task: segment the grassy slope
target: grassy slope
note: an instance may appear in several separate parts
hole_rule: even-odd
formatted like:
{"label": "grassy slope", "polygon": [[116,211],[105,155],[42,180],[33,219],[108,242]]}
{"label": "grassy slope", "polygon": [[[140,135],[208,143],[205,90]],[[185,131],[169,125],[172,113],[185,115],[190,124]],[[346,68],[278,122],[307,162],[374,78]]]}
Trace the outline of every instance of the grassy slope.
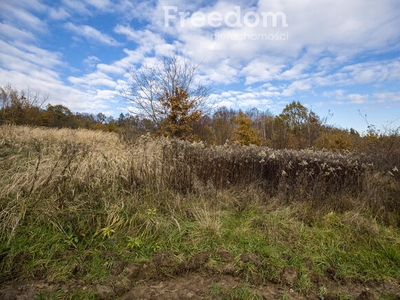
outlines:
{"label": "grassy slope", "polygon": [[[3,253],[0,267],[2,280],[10,279],[27,280],[34,278],[51,282],[76,282],[83,286],[112,280],[120,262],[146,262],[157,252],[172,252],[176,265],[198,253],[207,252],[212,255],[206,267],[222,271],[229,266],[233,274],[252,284],[275,282],[291,286],[292,282],[285,282],[285,272],[293,266],[297,272],[292,286],[301,293],[324,293],[330,281],[360,283],[383,279],[398,282],[400,278],[400,231],[398,227],[382,223],[378,215],[358,199],[337,199],[352,203],[349,209],[336,210],[328,203],[321,205],[299,201],[284,204],[283,196],[268,196],[258,185],[234,186],[224,190],[202,189],[195,193],[182,194],[169,187],[162,179],[149,175],[152,164],[152,155],[156,155],[160,145],[149,144],[129,145],[121,141],[115,135],[81,130],[76,131],[18,127],[0,127],[0,173],[1,237],[0,252]],[[233,254],[234,260],[228,264],[218,255],[222,249]],[[240,256],[245,253],[253,253],[257,257],[247,262]],[[89,289],[75,294],[78,298],[93,295]],[[209,293],[219,292],[220,287],[213,286]]]}

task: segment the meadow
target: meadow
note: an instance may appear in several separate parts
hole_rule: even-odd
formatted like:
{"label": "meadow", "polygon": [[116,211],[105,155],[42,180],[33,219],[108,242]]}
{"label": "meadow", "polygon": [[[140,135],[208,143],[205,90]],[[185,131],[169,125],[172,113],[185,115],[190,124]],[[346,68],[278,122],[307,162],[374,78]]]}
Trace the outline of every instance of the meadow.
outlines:
{"label": "meadow", "polygon": [[0,133],[0,298],[53,299],[129,299],[151,297],[159,300],[166,297],[203,299],[355,299],[364,295],[368,299],[397,299],[400,291],[400,165],[384,165],[373,156],[354,151],[300,150],[276,150],[263,146],[244,146],[234,143],[217,146],[166,138],[153,139],[149,134],[133,140],[127,140],[115,133],[77,129],[58,129],[3,125]]}

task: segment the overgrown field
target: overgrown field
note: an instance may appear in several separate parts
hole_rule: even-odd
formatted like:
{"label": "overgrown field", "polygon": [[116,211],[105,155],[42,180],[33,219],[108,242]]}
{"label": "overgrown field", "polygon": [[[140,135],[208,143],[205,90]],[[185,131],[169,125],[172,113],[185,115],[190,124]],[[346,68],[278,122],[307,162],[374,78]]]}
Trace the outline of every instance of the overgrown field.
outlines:
{"label": "overgrown field", "polygon": [[[382,299],[394,299],[400,288],[400,166],[378,167],[372,158],[358,153],[346,152],[273,150],[265,147],[245,147],[234,144],[213,147],[176,140],[160,139],[154,140],[147,135],[133,142],[124,141],[114,134],[84,130],[30,128],[3,125],[0,129],[0,299],[23,294],[40,299],[133,298],[133,290],[150,281],[183,278],[200,274],[212,283],[204,290],[194,291],[193,298],[296,298],[307,297],[337,299],[352,299],[368,287],[373,295]],[[14,287],[34,282],[43,284],[33,290],[17,291]],[[265,293],[265,286],[276,286],[276,293]],[[219,276],[229,276],[224,282]]]}

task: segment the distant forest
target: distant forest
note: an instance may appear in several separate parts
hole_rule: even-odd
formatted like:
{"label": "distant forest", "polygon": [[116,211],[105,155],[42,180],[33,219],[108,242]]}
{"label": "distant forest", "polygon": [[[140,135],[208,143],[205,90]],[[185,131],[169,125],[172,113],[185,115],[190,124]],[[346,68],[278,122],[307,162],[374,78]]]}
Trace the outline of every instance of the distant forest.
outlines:
{"label": "distant forest", "polygon": [[[202,141],[210,145],[221,145],[227,143],[237,142],[243,145],[251,145],[266,146],[276,149],[302,149],[309,148],[335,150],[353,150],[399,156],[400,148],[399,128],[379,132],[371,126],[366,134],[360,135],[355,129],[341,129],[328,125],[325,118],[320,117],[299,102],[293,102],[287,105],[279,115],[275,116],[269,111],[261,111],[255,108],[244,111],[222,107],[214,110],[208,114],[198,111],[195,117],[190,119],[184,111],[185,105],[179,105],[184,99],[173,100],[177,102],[169,115],[158,124],[147,118],[137,115],[121,114],[117,119],[102,113],[94,114],[74,112],[62,105],[43,104],[50,101],[37,90],[18,91],[10,85],[0,88],[0,125],[8,124],[53,127],[54,128],[81,128],[114,132],[129,140],[134,140],[144,134],[148,133],[154,136],[162,135],[195,141]],[[181,110],[174,115],[174,110]]]}

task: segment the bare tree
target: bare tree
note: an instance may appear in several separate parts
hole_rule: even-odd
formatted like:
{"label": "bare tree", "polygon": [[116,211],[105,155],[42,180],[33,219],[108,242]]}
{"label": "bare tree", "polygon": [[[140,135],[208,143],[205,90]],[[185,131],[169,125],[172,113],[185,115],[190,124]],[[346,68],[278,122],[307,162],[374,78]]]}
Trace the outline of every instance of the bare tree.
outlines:
{"label": "bare tree", "polygon": [[209,85],[201,83],[196,80],[196,76],[197,66],[187,59],[174,55],[175,56],[165,57],[161,59],[153,66],[144,65],[138,70],[131,69],[129,74],[131,81],[128,87],[122,90],[121,94],[126,100],[129,106],[134,108],[132,112],[152,120],[156,126],[159,126],[162,119],[166,117],[169,113],[166,106],[161,104],[160,99],[168,92],[171,96],[177,88],[181,88],[187,91],[191,103],[195,103],[194,109],[204,111],[208,109],[207,99],[211,91]]}
{"label": "bare tree", "polygon": [[30,106],[34,106],[40,108],[42,108],[44,104],[48,101],[49,95],[48,93],[43,93],[41,90],[37,89],[33,89],[29,87],[28,86],[27,90],[23,90],[22,93],[25,97]]}
{"label": "bare tree", "polygon": [[28,88],[27,90],[18,91],[11,86],[10,84],[4,87],[0,87],[0,122],[7,120],[12,123],[21,123],[21,122],[29,124],[31,122],[37,117],[40,112],[41,108],[48,98],[48,94],[43,94],[40,90]]}

